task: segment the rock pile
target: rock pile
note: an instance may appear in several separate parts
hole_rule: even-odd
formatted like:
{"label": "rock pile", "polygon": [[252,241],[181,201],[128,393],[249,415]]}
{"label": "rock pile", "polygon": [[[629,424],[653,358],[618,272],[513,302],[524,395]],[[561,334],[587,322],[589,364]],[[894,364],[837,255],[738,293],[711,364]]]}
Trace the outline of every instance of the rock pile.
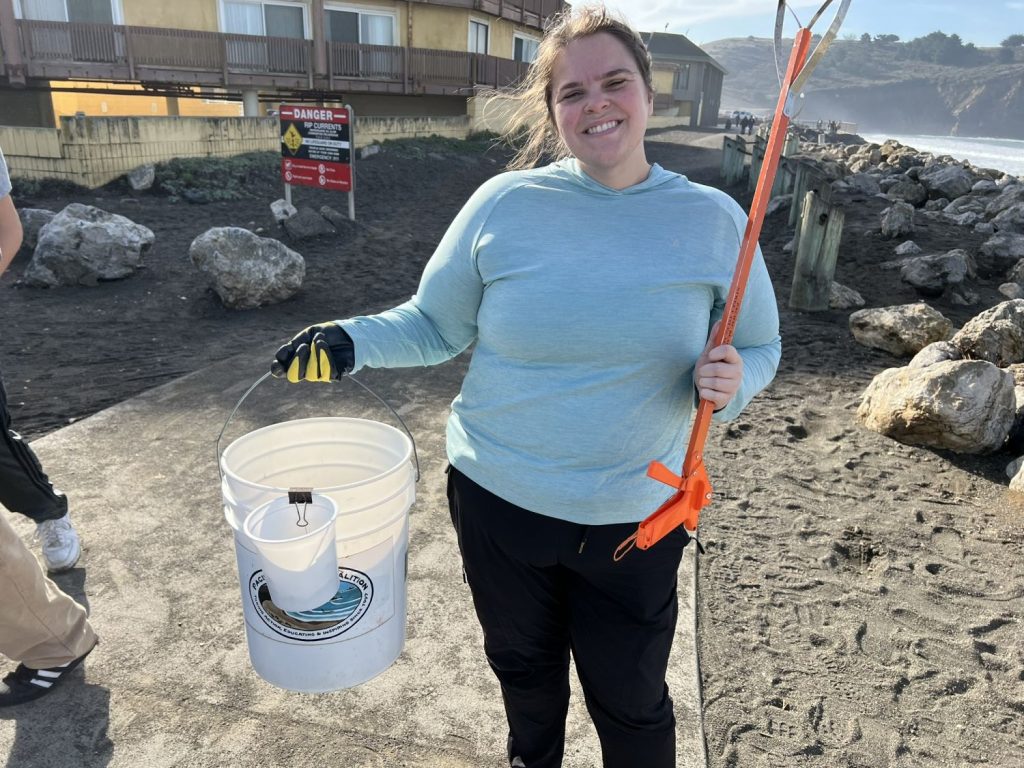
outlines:
{"label": "rock pile", "polygon": [[876,195],[891,203],[882,213],[878,228],[885,239],[904,239],[914,234],[921,219],[940,220],[990,236],[976,254],[959,249],[943,253],[924,253],[909,241],[902,242],[896,250],[901,278],[925,298],[941,295],[948,289],[965,296],[964,278],[1001,279],[1000,292],[1010,300],[1024,297],[1024,180],[1001,171],[977,167],[945,155],[935,156],[891,140],[881,144],[801,144],[801,155],[815,161],[821,173],[831,180],[833,190]]}

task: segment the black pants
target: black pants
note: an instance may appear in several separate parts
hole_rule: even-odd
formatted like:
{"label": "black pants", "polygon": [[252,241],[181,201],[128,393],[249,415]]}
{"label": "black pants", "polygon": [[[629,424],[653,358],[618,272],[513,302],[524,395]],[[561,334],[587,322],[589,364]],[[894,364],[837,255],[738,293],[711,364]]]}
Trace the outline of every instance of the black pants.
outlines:
{"label": "black pants", "polygon": [[601,744],[604,768],[673,768],[675,764],[675,717],[665,678],[677,616],[677,571],[688,536],[682,527],[648,551],[634,551],[617,563],[611,559],[617,545],[636,530],[636,524],[585,526],[535,514],[504,501],[450,467],[447,497],[476,611],[483,630],[486,656],[500,683],[509,725],[509,760],[519,757],[527,768],[558,768],[562,762],[569,695],[569,658],[571,652]]}
{"label": "black pants", "polygon": [[5,388],[0,380],[0,503],[9,510],[23,514],[37,522],[63,517],[67,512],[68,505],[66,497],[54,488],[46,476],[36,455],[17,433],[12,430]]}

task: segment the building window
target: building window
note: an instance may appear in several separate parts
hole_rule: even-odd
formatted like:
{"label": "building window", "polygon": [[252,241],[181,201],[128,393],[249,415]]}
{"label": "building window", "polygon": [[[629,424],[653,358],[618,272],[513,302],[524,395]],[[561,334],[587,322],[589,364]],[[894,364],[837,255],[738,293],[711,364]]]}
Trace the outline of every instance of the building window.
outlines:
{"label": "building window", "polygon": [[690,71],[690,67],[689,63],[684,65],[680,65],[675,74],[673,88],[676,91],[685,91],[689,89]]}
{"label": "building window", "polygon": [[472,53],[488,54],[489,25],[483,22],[471,19],[469,23],[469,28],[468,51]]}
{"label": "building window", "polygon": [[362,11],[328,7],[326,11],[326,36],[329,41],[344,43],[359,43],[369,45],[381,45],[390,46],[395,45],[395,33],[396,19],[394,15],[373,13]]}
{"label": "building window", "polygon": [[295,38],[302,39],[306,37],[304,6],[300,4],[280,2],[245,2],[241,0],[225,0],[222,4],[223,12],[223,28],[225,32],[236,34]]}
{"label": "building window", "polygon": [[536,58],[539,42],[537,39],[515,33],[513,43],[513,59],[517,61],[529,63],[533,62]]}
{"label": "building window", "polygon": [[28,20],[95,23],[108,24],[120,23],[121,15],[118,0],[21,0],[15,7],[17,16]]}

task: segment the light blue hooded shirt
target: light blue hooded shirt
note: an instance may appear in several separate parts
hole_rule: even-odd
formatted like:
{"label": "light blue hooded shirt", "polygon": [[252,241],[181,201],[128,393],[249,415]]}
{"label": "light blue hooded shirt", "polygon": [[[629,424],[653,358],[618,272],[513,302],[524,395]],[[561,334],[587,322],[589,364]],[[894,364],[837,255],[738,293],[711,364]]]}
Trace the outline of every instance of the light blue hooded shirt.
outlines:
{"label": "light blue hooded shirt", "polygon": [[[747,218],[729,195],[653,165],[647,180],[620,191],[605,186],[583,173],[573,158],[537,169],[500,174],[482,185],[457,215],[426,266],[417,293],[408,302],[380,314],[338,321],[355,341],[355,368],[433,365],[451,359],[475,343],[469,368],[447,423],[447,452],[450,463],[478,484],[512,504],[543,515],[588,525],[641,521],[673,492],[645,475],[648,462],[656,459],[675,469],[681,467],[696,403],[692,373],[714,321],[721,317]],[[714,419],[733,419],[774,376],[781,354],[776,299],[763,259],[757,252],[733,342],[744,361],[743,382],[737,395]]]}

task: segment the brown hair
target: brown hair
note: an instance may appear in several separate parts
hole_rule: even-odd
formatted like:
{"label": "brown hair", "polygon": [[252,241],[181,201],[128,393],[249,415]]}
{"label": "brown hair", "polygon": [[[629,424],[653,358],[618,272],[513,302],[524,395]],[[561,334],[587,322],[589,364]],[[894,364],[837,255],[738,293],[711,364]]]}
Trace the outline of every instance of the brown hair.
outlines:
{"label": "brown hair", "polygon": [[642,39],[629,25],[599,4],[574,9],[569,8],[552,18],[524,81],[510,96],[517,104],[503,135],[504,139],[518,149],[508,166],[511,170],[533,167],[545,156],[555,159],[560,159],[569,155],[569,151],[559,135],[555,124],[551,102],[553,67],[558,56],[572,41],[605,32],[620,41],[632,55],[649,93],[653,94],[650,56]]}

